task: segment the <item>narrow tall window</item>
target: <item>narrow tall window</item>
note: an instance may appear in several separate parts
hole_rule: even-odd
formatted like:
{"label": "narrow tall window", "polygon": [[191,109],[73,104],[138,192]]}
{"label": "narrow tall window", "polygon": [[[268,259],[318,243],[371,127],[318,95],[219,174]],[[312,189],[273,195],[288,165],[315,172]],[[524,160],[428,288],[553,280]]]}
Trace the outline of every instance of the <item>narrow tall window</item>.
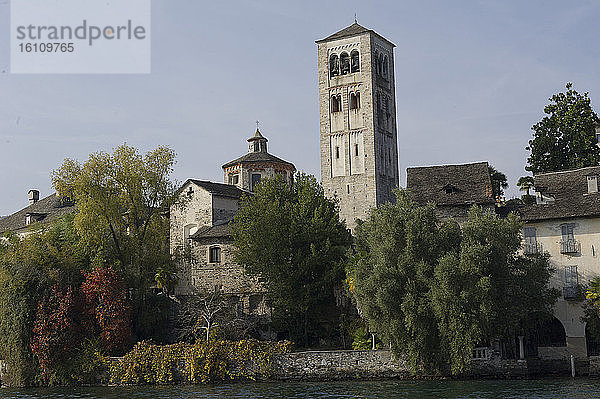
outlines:
{"label": "narrow tall window", "polygon": [[359,154],[359,148],[358,144],[356,144],[354,145],[355,151],[355,156],[358,156]]}
{"label": "narrow tall window", "polygon": [[356,94],[354,93],[350,93],[350,110],[353,110],[358,109],[357,100]]}
{"label": "narrow tall window", "polygon": [[256,186],[257,186],[261,179],[261,174],[252,174],[251,179],[251,191],[255,191]]}
{"label": "narrow tall window", "polygon": [[340,70],[342,75],[349,74],[350,72],[350,59],[349,54],[345,52],[340,55]]}
{"label": "narrow tall window", "polygon": [[387,56],[384,56],[382,63],[383,76],[387,78],[388,77],[389,69],[388,60]]}
{"label": "narrow tall window", "polygon": [[578,249],[577,244],[574,239],[574,232],[573,234],[574,224],[562,224],[561,227],[561,233],[562,237],[561,244],[561,253],[566,254],[577,253]]}
{"label": "narrow tall window", "polygon": [[254,152],[259,152],[260,150],[260,145],[258,141],[255,141],[254,144]]}
{"label": "narrow tall window", "polygon": [[337,95],[333,95],[331,98],[331,111],[332,113],[336,112],[340,112],[342,110],[341,107],[341,96]]}
{"label": "narrow tall window", "polygon": [[339,150],[339,146],[337,146],[335,147],[336,159],[339,159],[340,154]]}
{"label": "narrow tall window", "polygon": [[598,189],[597,176],[593,175],[594,176],[587,176],[588,189],[588,193],[598,193]]}
{"label": "narrow tall window", "polygon": [[221,263],[221,249],[222,248],[214,246],[216,247],[210,247],[209,252],[209,262],[212,263]]}
{"label": "narrow tall window", "polygon": [[565,287],[573,288],[578,286],[578,277],[577,266],[565,266]]}
{"label": "narrow tall window", "polygon": [[337,55],[333,53],[330,57],[329,65],[330,71],[330,77],[334,77],[339,75],[339,59]]}
{"label": "narrow tall window", "polygon": [[534,254],[538,253],[538,250],[536,234],[536,227],[524,227],[523,233],[524,237],[524,254]]}
{"label": "narrow tall window", "polygon": [[360,60],[359,53],[356,49],[351,52],[351,71],[352,73],[359,72],[360,70]]}

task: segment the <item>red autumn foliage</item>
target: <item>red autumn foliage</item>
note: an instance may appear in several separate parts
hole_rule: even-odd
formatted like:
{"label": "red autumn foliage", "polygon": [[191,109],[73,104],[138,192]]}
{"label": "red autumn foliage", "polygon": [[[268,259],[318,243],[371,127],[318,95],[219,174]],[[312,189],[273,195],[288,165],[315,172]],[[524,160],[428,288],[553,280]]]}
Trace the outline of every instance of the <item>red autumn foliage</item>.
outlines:
{"label": "red autumn foliage", "polygon": [[86,279],[80,288],[85,301],[86,312],[95,323],[95,333],[99,333],[101,345],[109,354],[122,354],[127,348],[131,335],[131,309],[126,300],[125,295],[126,287],[123,278],[112,267],[97,267],[90,272],[82,271]]}
{"label": "red autumn foliage", "polygon": [[80,299],[70,287],[63,289],[57,284],[53,286],[51,294],[39,303],[34,324],[31,346],[33,354],[37,356],[39,360],[42,379],[46,382],[51,382],[53,370],[68,361],[81,341],[84,328],[81,321],[82,312]]}

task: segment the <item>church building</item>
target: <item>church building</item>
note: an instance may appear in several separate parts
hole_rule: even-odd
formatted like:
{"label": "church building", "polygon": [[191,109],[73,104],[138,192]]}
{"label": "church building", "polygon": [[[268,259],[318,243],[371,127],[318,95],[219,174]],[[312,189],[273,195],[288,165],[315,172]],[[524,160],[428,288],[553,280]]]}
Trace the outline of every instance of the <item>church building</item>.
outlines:
{"label": "church building", "polygon": [[247,154],[223,165],[225,183],[219,183],[189,178],[180,189],[181,203],[172,207],[170,211],[170,247],[172,253],[178,252],[183,253],[175,295],[188,295],[198,291],[205,293],[216,291],[237,301],[239,311],[248,314],[264,314],[268,312],[264,300],[264,288],[260,279],[246,275],[242,266],[235,263],[234,256],[234,245],[229,226],[239,207],[239,201],[243,195],[251,195],[260,179],[280,174],[290,183],[296,170],[294,165],[267,152],[267,139],[257,129],[254,135],[248,139],[249,146]]}

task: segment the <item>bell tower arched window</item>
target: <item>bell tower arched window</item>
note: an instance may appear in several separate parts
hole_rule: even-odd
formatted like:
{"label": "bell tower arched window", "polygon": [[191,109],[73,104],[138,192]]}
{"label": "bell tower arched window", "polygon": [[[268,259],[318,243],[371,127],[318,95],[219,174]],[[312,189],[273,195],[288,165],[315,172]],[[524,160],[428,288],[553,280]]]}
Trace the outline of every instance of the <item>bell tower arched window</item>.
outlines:
{"label": "bell tower arched window", "polygon": [[341,97],[340,95],[333,95],[331,98],[331,111],[332,113],[336,112],[340,112],[342,110]]}
{"label": "bell tower arched window", "polygon": [[335,54],[330,55],[329,64],[330,77],[334,77],[339,75],[339,59],[337,55]]}
{"label": "bell tower arched window", "polygon": [[350,73],[350,58],[348,54],[349,53],[343,52],[340,56],[340,63],[341,75],[345,75]]}
{"label": "bell tower arched window", "polygon": [[350,94],[350,108],[351,110],[355,110],[360,108],[360,92],[357,91]]}
{"label": "bell tower arched window", "polygon": [[359,53],[356,49],[351,52],[351,73],[359,72],[360,70],[360,60]]}

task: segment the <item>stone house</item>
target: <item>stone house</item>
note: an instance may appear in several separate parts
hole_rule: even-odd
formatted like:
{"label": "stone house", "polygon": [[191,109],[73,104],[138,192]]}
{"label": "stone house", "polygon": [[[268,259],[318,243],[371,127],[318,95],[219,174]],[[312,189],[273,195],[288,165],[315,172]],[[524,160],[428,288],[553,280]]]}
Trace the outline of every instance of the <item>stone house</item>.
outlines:
{"label": "stone house", "polygon": [[475,163],[407,168],[407,188],[410,198],[418,204],[424,205],[430,202],[435,203],[439,218],[445,219],[453,218],[460,223],[466,221],[469,208],[475,204],[491,212],[495,212],[495,201],[493,197],[491,180],[487,161]]}
{"label": "stone house", "polygon": [[184,254],[180,264],[179,280],[175,290],[175,295],[188,295],[195,291],[208,292],[217,291],[237,302],[238,310],[247,314],[264,314],[268,312],[264,299],[264,286],[259,278],[246,275],[243,266],[236,264],[233,255],[235,249],[229,226],[238,209],[242,195],[251,195],[256,185],[261,179],[279,174],[291,183],[295,169],[294,165],[267,152],[267,139],[257,130],[249,140],[249,150],[247,154],[223,165],[226,184],[193,179],[187,180],[180,189],[181,203],[170,208],[170,247],[172,253],[179,251]]}
{"label": "stone house", "polygon": [[76,208],[73,202],[65,200],[56,194],[52,194],[40,200],[39,190],[29,190],[28,195],[29,205],[26,207],[6,217],[0,218],[0,237],[9,231],[20,235],[26,235],[38,231],[57,219],[71,213],[75,212]]}
{"label": "stone house", "polygon": [[552,339],[548,341],[547,346],[538,349],[540,357],[565,357],[571,354],[581,357],[593,354],[597,355],[600,348],[591,338],[582,319],[584,312],[582,307],[584,298],[583,287],[600,274],[600,193],[598,193],[598,178],[600,174],[600,166],[596,166],[567,171],[539,174],[533,177],[536,194],[536,203],[520,209],[520,215],[525,224],[523,232],[524,240],[523,251],[527,254],[545,252],[549,254],[551,263],[557,269],[550,285],[561,290],[562,294],[554,308],[554,318],[548,327]]}

